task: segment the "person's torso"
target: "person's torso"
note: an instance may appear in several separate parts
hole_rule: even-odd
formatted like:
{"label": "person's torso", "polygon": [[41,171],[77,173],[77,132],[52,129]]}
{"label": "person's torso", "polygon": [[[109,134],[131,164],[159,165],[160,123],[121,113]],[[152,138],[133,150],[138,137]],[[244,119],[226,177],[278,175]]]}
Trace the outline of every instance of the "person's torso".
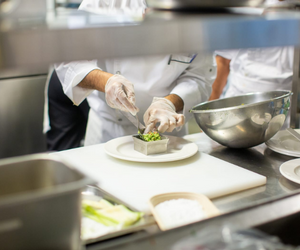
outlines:
{"label": "person's torso", "polygon": [[[138,114],[141,122],[143,119],[143,115],[152,102],[153,97],[163,97],[169,95],[176,84],[177,79],[185,70],[190,64],[191,56],[185,55],[171,55],[166,56],[142,57],[121,59],[107,60],[104,63],[99,61],[99,65],[103,70],[113,74],[120,74],[122,75],[134,84],[136,104],[140,111]],[[87,98],[92,109],[101,116],[122,125],[127,125],[131,123],[117,110],[110,108],[105,101],[105,94],[101,92],[95,91]]]}
{"label": "person's torso", "polygon": [[235,57],[231,60],[230,67],[230,86],[233,86],[242,93],[257,91],[270,91],[276,89],[290,89],[291,87],[293,70],[293,47],[275,47],[273,48],[259,48],[243,50],[240,50]]}

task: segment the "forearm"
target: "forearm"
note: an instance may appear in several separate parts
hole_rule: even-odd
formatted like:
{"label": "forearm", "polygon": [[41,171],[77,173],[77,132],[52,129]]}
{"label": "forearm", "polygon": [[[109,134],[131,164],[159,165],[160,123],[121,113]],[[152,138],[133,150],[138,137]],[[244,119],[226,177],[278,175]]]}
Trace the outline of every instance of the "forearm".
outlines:
{"label": "forearm", "polygon": [[227,78],[225,79],[216,79],[212,87],[212,92],[209,98],[209,102],[211,100],[219,99],[227,82]]}
{"label": "forearm", "polygon": [[212,91],[211,95],[209,99],[210,100],[218,99],[222,93],[224,88],[225,87],[227,83],[227,79],[230,71],[230,60],[224,58],[220,56],[216,56],[217,68],[217,75],[215,80],[212,86]]}
{"label": "forearm", "polygon": [[105,92],[105,86],[107,82],[108,79],[114,75],[100,70],[99,69],[95,69],[90,72],[86,76],[78,85],[80,87],[90,89],[94,89],[103,92]]}
{"label": "forearm", "polygon": [[165,97],[163,98],[165,98],[172,102],[174,105],[176,109],[176,112],[179,112],[183,110],[184,104],[183,100],[178,95],[174,94],[171,94]]}

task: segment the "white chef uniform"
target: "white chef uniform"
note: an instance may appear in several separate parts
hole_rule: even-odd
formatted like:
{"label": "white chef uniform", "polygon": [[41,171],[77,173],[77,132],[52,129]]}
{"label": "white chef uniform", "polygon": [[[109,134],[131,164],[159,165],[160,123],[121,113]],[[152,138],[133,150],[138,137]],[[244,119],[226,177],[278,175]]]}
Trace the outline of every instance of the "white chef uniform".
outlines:
{"label": "white chef uniform", "polygon": [[[212,54],[203,55],[199,54],[193,60],[193,55],[176,55],[145,57],[135,58],[117,59],[102,61],[97,60],[89,61],[73,62],[65,64],[60,64],[55,66],[58,77],[62,83],[65,94],[77,105],[81,103],[86,97],[91,108],[89,116],[85,141],[85,145],[90,145],[105,142],[113,138],[136,133],[137,131],[135,126],[117,110],[110,108],[106,103],[104,93],[95,90],[85,89],[77,86],[84,77],[91,71],[95,69],[100,69],[110,73],[122,75],[134,84],[136,100],[136,105],[141,111],[138,113],[140,121],[143,121],[143,115],[152,102],[153,97],[163,97],[171,94],[175,94],[181,97],[184,103],[184,108],[183,113],[188,121],[191,115],[189,111],[193,106],[207,100],[211,92],[211,86],[215,78],[216,68]],[[174,130],[171,134],[178,136],[184,135],[187,131],[186,126],[180,131]]]}
{"label": "white chef uniform", "polygon": [[260,48],[248,49],[232,50],[216,51],[215,53],[227,59],[231,60],[230,65],[230,74],[228,80],[228,87],[223,97],[228,97],[251,92],[260,92],[276,90],[291,90],[292,86],[293,65],[294,51],[293,47],[274,47],[272,48]]}

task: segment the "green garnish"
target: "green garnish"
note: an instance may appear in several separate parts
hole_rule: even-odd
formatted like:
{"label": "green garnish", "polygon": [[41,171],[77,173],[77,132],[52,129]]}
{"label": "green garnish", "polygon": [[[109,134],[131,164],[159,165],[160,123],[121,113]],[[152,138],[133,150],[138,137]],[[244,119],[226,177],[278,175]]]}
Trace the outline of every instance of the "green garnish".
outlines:
{"label": "green garnish", "polygon": [[161,140],[161,137],[159,133],[157,132],[150,132],[147,134],[140,134],[140,138],[145,141],[149,142],[150,141],[156,141]]}
{"label": "green garnish", "polygon": [[122,204],[109,207],[101,209],[96,209],[93,207],[84,203],[82,203],[82,212],[83,216],[91,219],[106,226],[111,227],[119,226],[123,228],[132,225],[138,221],[144,214],[145,213],[139,212],[135,212],[130,210]]}

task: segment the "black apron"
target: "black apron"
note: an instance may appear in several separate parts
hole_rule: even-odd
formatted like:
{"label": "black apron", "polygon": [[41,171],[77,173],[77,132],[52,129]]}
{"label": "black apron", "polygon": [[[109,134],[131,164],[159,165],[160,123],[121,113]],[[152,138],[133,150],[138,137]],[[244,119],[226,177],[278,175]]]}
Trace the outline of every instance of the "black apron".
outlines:
{"label": "black apron", "polygon": [[85,99],[79,106],[74,105],[72,101],[64,94],[62,86],[60,81],[57,75],[55,70],[54,70],[50,79],[48,90],[48,108],[50,124],[51,129],[47,133],[47,149],[50,151],[58,151],[78,147],[83,145],[82,141],[84,140],[89,110],[89,105]]}

